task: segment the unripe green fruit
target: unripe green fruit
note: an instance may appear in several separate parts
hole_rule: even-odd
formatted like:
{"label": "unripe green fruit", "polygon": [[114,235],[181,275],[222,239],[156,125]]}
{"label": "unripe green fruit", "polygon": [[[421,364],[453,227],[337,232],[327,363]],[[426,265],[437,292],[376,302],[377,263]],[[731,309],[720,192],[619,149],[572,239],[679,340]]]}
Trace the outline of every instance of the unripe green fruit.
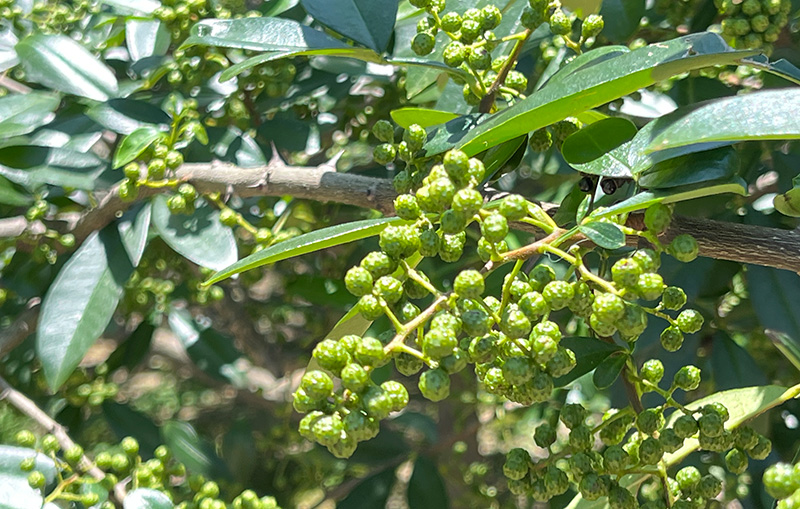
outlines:
{"label": "unripe green fruit", "polygon": [[658,299],[663,293],[665,287],[662,276],[657,273],[645,273],[640,275],[637,281],[636,288],[639,295],[645,300],[649,301]]}
{"label": "unripe green fruit", "polygon": [[527,451],[521,448],[515,448],[508,452],[503,468],[504,475],[508,478],[514,480],[519,480],[525,477],[528,473],[530,461],[530,456]]}
{"label": "unripe green fruit", "polygon": [[592,305],[592,311],[601,322],[612,323],[622,318],[625,312],[625,305],[623,300],[617,295],[609,293],[601,293],[596,296]]}
{"label": "unripe green fruit", "polygon": [[481,20],[466,19],[462,21],[460,35],[461,33],[461,41],[465,44],[470,44],[476,40],[481,35],[482,31]]}
{"label": "unripe green fruit", "polygon": [[549,306],[551,310],[560,310],[567,306],[574,296],[574,290],[571,284],[565,281],[557,281],[559,280],[548,283],[542,291],[542,295]]}
{"label": "unripe green fruit", "polygon": [[422,148],[427,136],[425,129],[417,124],[411,124],[404,134],[403,139],[408,145],[412,152],[417,152]]}
{"label": "unripe green fruit", "polygon": [[683,343],[684,337],[681,331],[676,326],[669,326],[663,330],[660,336],[660,341],[663,348],[669,352],[674,352],[680,349]]}
{"label": "unripe green fruit", "polygon": [[409,3],[413,6],[422,9],[426,8],[431,2],[431,0],[409,0]]}
{"label": "unripe green fruit", "polygon": [[556,9],[549,18],[550,29],[553,34],[565,36],[571,32],[572,28],[572,24],[568,16],[560,9]]}
{"label": "unripe green fruit", "polygon": [[660,442],[660,440],[654,437],[648,437],[639,445],[639,454],[640,464],[645,465],[655,465],[660,461],[664,453],[664,449]]}
{"label": "unripe green fruit", "polygon": [[123,168],[123,172],[126,178],[133,180],[137,180],[140,176],[140,167],[138,163],[133,162],[128,164]]}
{"label": "unripe green fruit", "polygon": [[651,249],[639,249],[631,256],[641,267],[643,272],[656,272],[660,267],[660,256]]}
{"label": "unripe green fruit", "polygon": [[427,31],[423,31],[416,34],[412,40],[411,44],[411,48],[414,53],[420,56],[425,56],[431,54],[435,47],[435,38],[433,34]]}
{"label": "unripe green fruit", "polygon": [[716,497],[720,492],[722,488],[722,482],[714,476],[710,474],[708,474],[702,477],[702,478],[697,486],[697,492],[699,496],[709,499]]}
{"label": "unripe green fruit", "polygon": [[320,445],[327,446],[331,446],[335,444],[340,440],[343,429],[343,424],[338,414],[324,415],[315,420],[311,428],[314,438]]}
{"label": "unripe green fruit", "polygon": [[485,289],[485,285],[483,277],[477,270],[464,270],[458,274],[454,282],[454,291],[461,297],[476,299],[480,299]]}
{"label": "unripe green fruit", "polygon": [[691,262],[693,260],[698,256],[699,248],[695,239],[690,234],[682,234],[675,237],[668,246],[668,250],[669,254],[678,260],[685,263]]}
{"label": "unripe green fruit", "polygon": [[317,370],[313,370],[305,373],[301,379],[300,388],[304,390],[307,395],[316,400],[321,400],[330,397],[333,392],[333,383],[330,377],[322,371]]}
{"label": "unripe green fruit", "polygon": [[733,448],[726,454],[725,459],[726,468],[732,473],[737,475],[746,472],[748,465],[748,458],[746,453],[740,449],[736,448]]}
{"label": "unripe green fruit", "polygon": [[665,453],[672,453],[676,451],[682,447],[684,443],[684,439],[679,437],[671,427],[660,432],[659,440],[663,448]]}
{"label": "unripe green fruit", "polygon": [[392,144],[384,143],[374,148],[373,155],[373,159],[377,164],[386,165],[393,162],[396,157],[397,153],[395,148]]}
{"label": "unripe green fruit", "polygon": [[770,453],[772,449],[772,444],[770,440],[763,436],[759,435],[758,440],[756,445],[747,451],[750,457],[756,460],[762,460],[766,458]]}
{"label": "unripe green fruit", "polygon": [[383,276],[374,283],[373,291],[375,295],[385,300],[389,305],[394,304],[402,298],[403,292],[403,284],[397,279],[391,276]]}
{"label": "unripe green fruit", "polygon": [[529,134],[529,141],[528,139],[529,147],[535,152],[544,152],[552,146],[553,141],[552,136],[546,128],[541,128]]}
{"label": "unripe green fruit", "polygon": [[44,452],[48,454],[56,452],[60,449],[60,445],[56,437],[50,434],[43,436],[41,442],[41,447]]}
{"label": "unripe green fruit", "polygon": [[15,442],[21,447],[31,448],[35,445],[36,441],[36,437],[31,431],[27,430],[20,430],[15,436]]}
{"label": "unripe green fruit", "polygon": [[174,150],[170,150],[165,156],[165,163],[168,169],[175,169],[182,165],[184,161],[183,155],[179,152]]}
{"label": "unripe green fruit", "polygon": [[351,363],[346,365],[342,368],[341,373],[342,385],[347,389],[356,393],[360,393],[370,382],[369,373],[360,364]]}
{"label": "unripe green fruit", "polygon": [[225,226],[232,227],[237,225],[239,216],[234,210],[226,207],[220,211],[219,215],[219,219],[221,223]]}
{"label": "unripe green fruit", "polygon": [[375,137],[380,141],[384,143],[392,143],[394,140],[394,129],[389,121],[385,120],[378,120],[372,128],[372,132]]}
{"label": "unripe green fruit", "polygon": [[644,215],[644,223],[647,229],[655,234],[659,234],[665,231],[669,226],[671,222],[672,216],[671,210],[668,206],[661,203],[657,203],[647,208]]}
{"label": "unripe green fruit", "polygon": [[43,473],[38,471],[33,471],[28,475],[27,480],[30,487],[34,489],[42,489],[46,483],[46,479]]}
{"label": "unripe green fruit", "polygon": [[528,83],[527,79],[524,74],[518,71],[513,70],[508,73],[506,78],[505,85],[519,92],[524,92],[527,88]]}
{"label": "unripe green fruit", "polygon": [[672,385],[685,391],[691,391],[697,389],[699,386],[701,379],[699,368],[691,365],[683,366],[674,376]]}
{"label": "unripe green fruit", "polygon": [[621,288],[634,288],[637,284],[639,277],[642,272],[641,265],[632,258],[622,258],[615,263],[611,269],[613,282]]}
{"label": "unripe green fruit", "polygon": [[148,178],[155,180],[159,180],[164,178],[166,170],[166,164],[164,159],[158,158],[153,158],[148,164],[147,168]]}
{"label": "unripe green fruit", "polygon": [[167,200],[167,206],[171,213],[175,214],[183,212],[186,209],[187,205],[186,201],[182,195],[176,194],[177,195],[170,196]]}
{"label": "unripe green fruit", "polygon": [[675,287],[666,287],[661,298],[661,302],[664,308],[670,310],[679,310],[686,304],[687,298],[685,293],[681,288]]}
{"label": "unripe green fruit", "polygon": [[528,215],[528,203],[526,199],[520,195],[516,194],[513,194],[506,196],[502,199],[498,208],[499,213],[505,217],[510,221],[517,221]]}
{"label": "unripe green fruit", "polygon": [[800,481],[794,471],[792,465],[784,463],[777,463],[767,468],[763,476],[764,487],[769,495],[777,499],[783,499],[788,497],[797,490],[800,489]]}
{"label": "unripe green fruit", "polygon": [[451,354],[458,344],[456,336],[452,331],[438,328],[433,328],[424,335],[422,342],[423,352],[426,356],[436,360],[440,359]]}
{"label": "unripe green fruit", "polygon": [[361,341],[357,344],[355,355],[357,360],[364,366],[377,366],[385,359],[386,355],[384,352],[382,343],[378,339],[370,337],[363,337]]}
{"label": "unripe green fruit", "polygon": [[581,29],[581,34],[583,39],[587,39],[591,37],[596,37],[601,32],[604,27],[604,21],[601,15],[591,14],[584,19]]}
{"label": "unripe green fruit", "polygon": [[456,12],[448,12],[441,17],[440,21],[442,30],[454,34],[461,29],[462,20],[460,15]]}
{"label": "unripe green fruit", "polygon": [[643,364],[640,373],[642,378],[653,384],[657,384],[663,378],[664,372],[664,367],[662,362],[657,359],[650,359]]}
{"label": "unripe green fruit", "polygon": [[571,403],[563,406],[560,412],[559,417],[567,428],[572,429],[583,424],[588,415],[587,411],[581,404]]}
{"label": "unripe green fruit", "polygon": [[33,471],[36,465],[36,457],[29,457],[31,458],[26,458],[21,461],[19,467],[21,471],[25,472],[29,472]]}
{"label": "unripe green fruit", "polygon": [[697,332],[701,329],[704,321],[703,317],[697,310],[687,309],[680,313],[676,319],[676,324],[681,331],[681,332],[689,334]]}
{"label": "unripe green fruit", "polygon": [[509,231],[507,218],[498,213],[492,213],[481,221],[481,233],[489,242],[494,243],[504,240]]}
{"label": "unripe green fruit", "polygon": [[515,306],[512,305],[504,312],[501,318],[500,330],[509,337],[513,339],[521,338],[527,336],[531,329],[531,322],[524,313]]}
{"label": "unripe green fruit", "polygon": [[455,194],[452,201],[452,210],[460,214],[465,217],[472,217],[479,211],[483,204],[483,198],[481,194],[474,189],[468,188],[458,190]]}
{"label": "unripe green fruit", "polygon": [[673,428],[677,436],[683,439],[693,436],[700,429],[697,422],[692,415],[682,415],[674,422]]}
{"label": "unripe green fruit", "polygon": [[435,402],[443,400],[449,395],[450,389],[450,380],[448,375],[441,369],[433,369],[424,372],[420,377],[418,384],[420,391],[425,398],[431,401]]}
{"label": "unripe green fruit", "polygon": [[397,267],[397,263],[384,253],[379,251],[374,251],[367,254],[360,263],[360,266],[368,271],[374,279],[393,273]]}
{"label": "unripe green fruit", "polygon": [[660,410],[653,408],[643,410],[636,418],[636,425],[640,432],[649,435],[653,434],[664,426],[664,419],[663,414]]}
{"label": "unripe green fruit", "polygon": [[751,17],[760,13],[761,11],[761,4],[760,0],[744,0],[741,5],[742,13],[746,15]]}
{"label": "unripe green fruit", "polygon": [[539,264],[532,269],[528,275],[529,283],[535,292],[536,291],[541,292],[548,283],[556,279],[555,271],[549,265],[543,264]]}
{"label": "unripe green fruit", "polygon": [[[458,67],[463,63],[467,55],[466,47],[460,41],[453,41],[443,50],[443,62],[450,67]],[[462,31],[465,25],[462,24]]]}
{"label": "unripe green fruit", "polygon": [[79,460],[83,457],[84,451],[82,447],[78,445],[74,445],[64,451],[64,458],[69,464],[73,465],[77,464]]}
{"label": "unripe green fruit", "polygon": [[350,268],[347,272],[344,279],[347,290],[354,295],[359,297],[372,292],[373,288],[373,278],[369,271],[359,266]]}
{"label": "unripe green fruit", "polygon": [[468,59],[468,63],[470,67],[476,70],[486,70],[490,68],[492,59],[491,53],[482,47],[471,49]]}

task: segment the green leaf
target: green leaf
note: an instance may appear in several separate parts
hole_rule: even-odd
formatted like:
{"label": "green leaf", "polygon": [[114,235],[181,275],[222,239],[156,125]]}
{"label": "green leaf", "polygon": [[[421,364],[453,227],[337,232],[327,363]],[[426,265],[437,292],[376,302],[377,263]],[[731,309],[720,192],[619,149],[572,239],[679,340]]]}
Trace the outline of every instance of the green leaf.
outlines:
{"label": "green leaf", "polygon": [[162,5],[158,0],[101,0],[102,3],[113,7],[112,11],[124,14],[151,14]]}
{"label": "green leaf", "polygon": [[262,18],[244,18],[232,20],[206,19],[192,26],[190,37],[181,46],[204,45],[243,49],[270,53],[264,56],[257,56],[247,60],[253,64],[238,63],[235,71],[228,70],[220,77],[224,80],[228,79],[250,67],[264,62],[263,58],[274,59],[277,54],[281,57],[322,55],[348,57],[373,62],[382,62],[381,56],[369,49],[351,47],[321,32],[291,20],[280,18]]}
{"label": "green leaf", "polygon": [[414,469],[408,485],[408,501],[409,507],[423,509],[442,509],[449,507],[447,492],[442,478],[436,464],[432,460],[425,456],[419,456],[414,464]]}
{"label": "green leaf", "polygon": [[587,163],[579,164],[570,164],[574,169],[582,173],[612,178],[633,178],[632,167],[628,160],[632,148],[633,140],[620,146]]}
{"label": "green leaf", "polygon": [[392,35],[399,2],[395,0],[301,0],[301,4],[308,14],[331,29],[370,48],[379,53],[385,50]]}
{"label": "green leaf", "polygon": [[610,387],[616,380],[619,376],[629,356],[624,353],[620,353],[611,355],[602,361],[597,367],[593,375],[593,384],[599,389],[604,389]]}
{"label": "green leaf", "polygon": [[117,346],[113,352],[105,361],[110,373],[121,367],[125,367],[132,371],[144,359],[150,348],[155,328],[151,323],[143,320],[124,342]]}
{"label": "green leaf", "polygon": [[780,59],[774,62],[770,62],[768,58],[764,55],[757,55],[743,61],[745,64],[756,68],[761,69],[781,77],[796,84],[800,84],[800,70],[790,62],[784,59]]}
{"label": "green leaf", "polygon": [[36,341],[36,349],[49,387],[54,391],[63,384],[82,359],[89,348],[104,331],[114,313],[126,283],[133,271],[115,226],[111,226],[101,231],[92,233],[62,268],[44,297],[38,322]]}
{"label": "green leaf", "polygon": [[364,479],[340,502],[336,506],[337,509],[372,509],[385,507],[390,491],[396,480],[394,469],[390,467],[376,474],[370,476]]}
{"label": "green leaf", "polygon": [[160,428],[145,414],[135,411],[129,406],[106,400],[102,405],[102,415],[119,441],[125,436],[131,436],[137,439],[140,445],[140,453],[144,458],[152,457],[154,450],[163,443],[160,433]]}
{"label": "green leaf", "polygon": [[171,122],[169,115],[156,106],[146,102],[127,98],[125,99],[113,99],[87,109],[86,115],[107,129],[122,134],[130,134],[143,127],[152,127],[161,126],[164,131]]}
{"label": "green leaf", "polygon": [[87,190],[93,190],[98,176],[106,169],[107,164],[92,153],[85,153],[63,148],[58,148],[24,145],[14,145],[0,148],[0,174],[13,182],[33,190],[44,184]]}
{"label": "green leaf", "polygon": [[617,117],[612,117],[601,120],[589,125],[569,136],[564,142],[561,149],[564,159],[571,164],[582,164],[592,161],[613,150],[634,137],[637,132],[636,126],[629,120]]}
{"label": "green leaf", "polygon": [[800,348],[795,340],[786,334],[774,330],[766,329],[765,334],[773,344],[791,363],[800,372]]}
{"label": "green leaf", "polygon": [[472,156],[500,143],[611,101],[674,75],[709,66],[731,64],[756,53],[755,51],[736,51],[731,49],[717,33],[698,33],[647,46],[609,59],[574,72],[572,77],[558,86],[546,86],[510,107],[494,115],[467,115],[451,121],[441,127],[425,144],[426,155],[438,154],[456,145]]}
{"label": "green leaf", "polygon": [[155,56],[161,56],[165,55],[169,47],[171,40],[169,32],[163,23],[159,20],[128,19],[125,23],[125,37],[126,43],[132,62],[136,62],[144,58]]}
{"label": "green leaf", "polygon": [[747,195],[747,185],[741,178],[735,177],[733,179],[714,182],[706,182],[662,190],[642,191],[627,199],[593,214],[592,217],[599,218],[642,210],[656,203],[674,203],[691,199],[719,194],[732,193],[743,196]]}
{"label": "green leaf", "polygon": [[600,13],[604,20],[604,27],[601,35],[613,42],[625,42],[639,27],[641,18],[645,15],[645,0],[603,0]]}
{"label": "green leaf", "polygon": [[793,179],[793,188],[782,194],[776,195],[773,201],[776,210],[785,215],[793,217],[800,217],[800,174]]}
{"label": "green leaf", "polygon": [[527,134],[491,148],[486,153],[483,158],[485,169],[483,183],[494,181],[507,172],[517,168],[526,150]]}
{"label": "green leaf", "polygon": [[117,226],[121,240],[131,263],[134,267],[138,267],[147,244],[152,209],[150,202],[139,207],[135,207],[125,212],[117,222]]}
{"label": "green leaf", "polygon": [[411,124],[417,124],[424,128],[445,123],[459,115],[449,112],[417,107],[405,107],[390,111],[391,118],[400,126],[407,129]]}
{"label": "green leaf", "polygon": [[159,490],[147,488],[138,488],[128,493],[123,501],[123,509],[173,509],[174,505],[166,494]]}
{"label": "green leaf", "polygon": [[598,64],[602,62],[630,52],[631,50],[625,46],[612,45],[598,47],[576,56],[565,65],[557,69],[550,78],[545,81],[540,88],[555,85],[565,81],[570,76],[578,71]]}
{"label": "green leaf", "polygon": [[576,366],[567,374],[554,380],[555,387],[563,387],[580,377],[590,372],[611,355],[624,350],[618,345],[590,337],[564,337],[560,344],[566,348],[572,350],[576,357]]}
{"label": "green leaf", "polygon": [[794,114],[800,107],[800,89],[780,89],[763,91],[705,102],[687,109],[681,109],[655,121],[659,127],[657,135],[650,140],[644,152],[653,152],[706,143],[730,143],[742,141],[800,139],[800,118]]}
{"label": "green leaf", "polygon": [[763,328],[786,334],[796,342],[800,341],[800,311],[796,305],[800,300],[800,276],[787,271],[755,265],[747,265],[747,280],[751,303],[760,323]]}
{"label": "green leaf", "polygon": [[123,166],[133,161],[149,147],[149,146],[163,135],[159,130],[151,126],[146,126],[135,130],[123,138],[119,144],[113,158],[112,167],[115,169]]}
{"label": "green leaf", "polygon": [[14,186],[14,184],[4,177],[0,176],[0,204],[15,206],[20,207],[29,205],[33,202],[33,198],[30,196],[19,192]]}
{"label": "green leaf", "polygon": [[107,100],[118,95],[118,84],[113,72],[81,45],[70,37],[63,35],[34,34],[25,38],[15,46],[26,75],[26,79],[63,92],[100,101]]}
{"label": "green leaf", "polygon": [[29,509],[33,507],[41,507],[43,503],[43,498],[39,490],[35,490],[28,485],[27,479],[29,472],[21,471],[20,464],[24,459],[36,457],[35,470],[44,473],[47,486],[53,484],[56,479],[56,469],[53,460],[41,453],[37,453],[34,449],[4,445],[0,445],[0,507],[4,509]]}
{"label": "green leaf", "polygon": [[641,187],[652,189],[665,189],[707,182],[732,179],[739,171],[739,161],[736,150],[728,146],[716,149],[693,154],[688,154],[658,163],[649,169],[637,175],[636,179]]}
{"label": "green leaf", "polygon": [[579,230],[590,240],[600,247],[607,249],[616,249],[625,245],[625,235],[617,224],[607,222],[593,221],[579,226]]}
{"label": "green leaf", "polygon": [[201,437],[189,423],[178,421],[167,421],[160,430],[164,444],[170,448],[180,462],[185,464],[187,470],[214,478],[228,475],[227,470],[221,460],[216,454],[212,445]]}
{"label": "green leaf", "polygon": [[14,48],[18,41],[18,37],[11,28],[7,26],[2,30],[0,30],[0,72],[5,71],[17,65],[19,62]]}
{"label": "green leaf", "polygon": [[167,198],[163,196],[156,196],[152,201],[152,221],[162,240],[180,255],[201,266],[219,270],[235,262],[238,256],[236,243],[231,228],[221,224],[219,220],[219,212],[203,201],[198,203],[196,209],[191,215],[177,214],[172,214],[167,206]]}
{"label": "green leaf", "polygon": [[[726,429],[733,429],[745,422],[791,399],[797,398],[800,393],[800,384],[789,388],[773,385],[740,388],[715,393],[686,405],[686,409],[695,411],[707,404],[718,402],[723,404],[728,410],[730,418],[725,422]],[[690,437],[678,451],[664,456],[664,461],[668,467],[678,463],[699,447],[698,440]],[[674,422],[683,413],[676,411],[668,418],[668,425]]]}
{"label": "green leaf", "polygon": [[60,103],[60,96],[53,94],[33,91],[25,95],[13,94],[0,98],[0,139],[26,134],[51,121],[55,116],[53,112],[57,109]]}
{"label": "green leaf", "polygon": [[263,4],[261,8],[265,17],[271,17],[276,16],[290,9],[298,4],[300,0],[266,0]]}
{"label": "green leaf", "polygon": [[346,223],[314,231],[274,245],[242,259],[230,266],[220,270],[203,284],[210,285],[244,271],[297,256],[377,235],[389,225],[402,222],[402,220],[396,217],[389,218],[371,219]]}

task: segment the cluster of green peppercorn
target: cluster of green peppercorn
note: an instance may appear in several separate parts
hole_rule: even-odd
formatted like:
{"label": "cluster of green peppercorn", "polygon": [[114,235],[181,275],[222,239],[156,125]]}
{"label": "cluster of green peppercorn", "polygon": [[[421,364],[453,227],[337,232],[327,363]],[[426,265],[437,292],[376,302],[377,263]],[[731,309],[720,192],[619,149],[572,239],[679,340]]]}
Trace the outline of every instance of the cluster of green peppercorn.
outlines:
{"label": "cluster of green peppercorn", "polygon": [[781,30],[787,25],[792,7],[792,0],[745,0],[740,2],[732,0],[715,0],[715,4],[720,14],[724,17],[722,21],[722,33],[732,39],[736,48],[761,48],[764,53],[768,55],[772,53],[772,44],[778,40]]}
{"label": "cluster of green peppercorn", "polygon": [[[30,449],[31,457],[23,459],[19,466],[21,470],[28,472],[28,482],[31,487],[42,492],[48,502],[59,500],[78,502],[87,507],[94,506],[104,509],[112,509],[116,507],[106,493],[115,495],[140,488],[157,489],[171,500],[177,509],[281,509],[272,496],[259,497],[253,490],[244,490],[229,503],[222,498],[220,487],[215,481],[208,481],[201,475],[188,473],[185,466],[176,458],[168,447],[161,445],[154,450],[151,459],[145,460],[141,457],[139,441],[131,437],[124,437],[119,444],[97,453],[92,461],[87,458],[81,445],[73,445],[64,450],[55,436],[48,434],[38,439],[34,433],[28,430],[22,430],[16,434],[15,441],[21,447]],[[53,460],[56,466],[56,486],[48,486],[45,474],[37,469],[36,453],[41,453]],[[101,479],[97,479],[96,471],[89,474],[88,467],[95,467],[106,475]],[[96,484],[104,489],[100,490],[88,487]],[[123,491],[114,489],[119,485],[126,487]]]}
{"label": "cluster of green peppercorn", "polygon": [[764,486],[768,494],[778,500],[776,507],[779,509],[794,509],[800,506],[800,464],[789,464],[780,462],[770,466],[766,470],[763,476],[763,480]]}

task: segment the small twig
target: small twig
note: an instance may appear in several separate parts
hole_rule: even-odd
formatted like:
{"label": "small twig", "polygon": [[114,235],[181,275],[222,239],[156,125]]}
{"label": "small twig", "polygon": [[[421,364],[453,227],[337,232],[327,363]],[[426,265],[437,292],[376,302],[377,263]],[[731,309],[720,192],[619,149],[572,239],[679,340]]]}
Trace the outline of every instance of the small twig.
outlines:
{"label": "small twig", "polygon": [[498,92],[505,82],[507,76],[513,67],[525,43],[532,33],[531,29],[526,29],[522,34],[521,38],[517,40],[513,50],[505,64],[501,69],[496,78],[485,95],[481,100],[479,107],[479,113],[490,113],[494,104],[496,96]]}

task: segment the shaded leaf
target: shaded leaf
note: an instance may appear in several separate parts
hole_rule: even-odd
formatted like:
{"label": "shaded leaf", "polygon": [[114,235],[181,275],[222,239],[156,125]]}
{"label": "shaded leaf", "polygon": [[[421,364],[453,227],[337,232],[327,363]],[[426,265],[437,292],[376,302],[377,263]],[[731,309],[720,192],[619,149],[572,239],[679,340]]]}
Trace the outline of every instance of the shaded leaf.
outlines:
{"label": "shaded leaf", "polygon": [[419,456],[414,464],[414,469],[408,485],[408,503],[410,508],[419,509],[444,509],[449,507],[448,497],[444,483],[436,464],[429,458],[425,456]]}
{"label": "shaded leaf", "polygon": [[755,265],[747,265],[747,280],[751,303],[761,325],[765,329],[770,329],[788,335],[797,345],[800,340],[800,310],[797,305],[800,300],[800,276],[783,270]]}
{"label": "shaded leaf", "polygon": [[156,127],[146,126],[135,130],[123,138],[119,144],[113,158],[112,167],[116,169],[133,161],[148,148],[151,144],[163,135]]}
{"label": "shaded leaf", "polygon": [[485,172],[484,173],[484,183],[496,180],[505,173],[517,168],[527,148],[527,136],[525,135],[493,147],[487,151],[483,158]]}
{"label": "shaded leaf", "polygon": [[392,110],[390,114],[395,123],[404,128],[408,128],[411,124],[417,124],[425,128],[435,125],[443,124],[459,115],[446,111],[442,111],[425,108],[415,107],[405,107],[396,110]]}
{"label": "shaded leaf", "polygon": [[203,284],[209,285],[232,276],[241,272],[289,258],[377,235],[389,225],[402,222],[400,218],[392,217],[351,222],[317,230],[274,245],[242,259],[230,266],[220,270]]}
{"label": "shaded leaf", "polygon": [[118,440],[128,436],[136,438],[140,445],[140,455],[145,459],[152,457],[154,451],[162,442],[159,429],[148,416],[132,409],[129,406],[106,400],[102,406],[102,415],[108,423]]}
{"label": "shaded leaf", "polygon": [[238,256],[236,243],[231,228],[221,224],[219,220],[219,212],[204,201],[198,202],[195,211],[189,215],[171,213],[167,205],[165,196],[156,196],[152,201],[152,221],[162,240],[174,250],[191,261],[201,266],[219,270],[235,262]]}
{"label": "shaded leaf", "polygon": [[603,0],[600,10],[600,14],[604,20],[604,27],[601,35],[614,42],[625,42],[639,27],[640,22],[645,13],[645,0]]}
{"label": "shaded leaf", "polygon": [[124,99],[113,99],[96,105],[86,110],[86,115],[107,129],[122,134],[130,134],[143,127],[154,127],[160,125],[166,130],[167,126],[171,121],[169,115],[157,107],[147,102],[126,98]]}
{"label": "shaded leaf", "polygon": [[615,223],[594,221],[579,226],[579,230],[590,240],[600,247],[607,249],[616,249],[625,245],[625,235]]}
{"label": "shaded leaf", "polygon": [[126,283],[133,271],[115,226],[111,226],[101,231],[92,233],[62,268],[44,297],[38,322],[36,341],[37,356],[40,360],[49,387],[54,390],[61,386],[79,363],[89,348],[103,332],[111,319]]}
{"label": "shaded leaf", "polygon": [[785,59],[780,59],[771,63],[766,55],[757,55],[745,60],[744,63],[753,67],[764,70],[773,74],[784,78],[796,84],[800,84],[800,69]]}
{"label": "shaded leaf", "polygon": [[0,445],[0,508],[7,509],[29,509],[33,507],[41,507],[43,502],[41,492],[30,487],[27,480],[29,473],[20,469],[20,464],[24,459],[36,457],[35,470],[43,473],[48,486],[56,481],[56,469],[53,460],[41,453],[37,453],[34,449],[4,445]]}
{"label": "shaded leaf", "polygon": [[0,176],[0,204],[15,206],[25,206],[30,204],[33,202],[33,198],[29,195],[22,193],[15,188],[13,183],[4,177]]}
{"label": "shaded leaf", "polygon": [[47,123],[55,117],[54,112],[60,104],[60,97],[54,94],[33,91],[27,94],[21,95],[13,94],[0,98],[0,138],[8,138],[29,133],[38,127]]}
{"label": "shaded leaf", "polygon": [[44,184],[88,190],[94,190],[97,178],[106,168],[106,163],[93,154],[80,152],[68,149],[26,145],[14,145],[0,148],[0,174],[9,180],[30,189],[34,189]]}
{"label": "shaded leaf", "polygon": [[732,50],[719,35],[707,32],[694,34],[644,47],[615,57],[576,72],[560,86],[544,87],[510,107],[494,115],[469,115],[455,119],[442,126],[425,144],[426,155],[441,153],[456,145],[471,155],[513,138],[601,105],[676,74],[713,65],[730,64],[757,52]]}
{"label": "shaded leaf", "polygon": [[782,194],[776,195],[773,201],[775,208],[782,214],[793,217],[800,217],[800,174],[793,179],[793,188]]}
{"label": "shaded leaf", "polygon": [[27,79],[59,91],[100,101],[104,101],[116,96],[118,92],[118,84],[113,72],[92,54],[76,41],[65,35],[55,35],[35,34],[27,37],[17,44],[16,50]]}
{"label": "shaded leaf", "polygon": [[109,373],[121,367],[125,367],[131,370],[137,366],[142,361],[149,350],[155,330],[155,327],[147,321],[143,321],[137,327],[123,343],[117,347],[104,363],[108,366]]}
{"label": "shaded leaf", "polygon": [[314,18],[331,29],[368,47],[379,53],[385,50],[392,35],[399,2],[395,0],[301,0],[304,9]]}
{"label": "shaded leaf", "polygon": [[147,488],[138,488],[128,493],[123,500],[123,509],[173,509],[174,505],[166,494],[159,490]]}
{"label": "shaded leaf", "polygon": [[800,372],[800,348],[795,340],[786,334],[766,328],[765,333],[772,343],[795,368]]}
{"label": "shaded leaf", "polygon": [[735,150],[729,146],[693,154],[688,154],[658,163],[642,173],[638,174],[636,180],[641,187],[651,189],[662,189],[673,188],[705,182],[727,180],[735,176],[739,169],[739,159]]}
{"label": "shaded leaf", "polygon": [[560,345],[573,351],[576,357],[576,366],[567,374],[554,380],[555,387],[562,387],[591,371],[611,355],[624,350],[618,345],[610,343],[591,337],[564,337],[561,342]]}
{"label": "shaded leaf", "polygon": [[627,354],[622,353],[611,355],[602,361],[595,370],[593,376],[593,384],[599,389],[604,389],[609,387],[616,381],[625,365],[628,358]]}
{"label": "shaded leaf", "polygon": [[135,62],[147,57],[158,56],[163,56],[167,51],[171,41],[169,32],[163,23],[159,20],[128,19],[125,23],[125,38],[127,47],[132,61]]}
{"label": "shaded leaf", "polygon": [[364,479],[340,502],[336,504],[337,509],[372,509],[381,507],[385,507],[391,488],[395,482],[396,476],[393,468],[389,468]]}
{"label": "shaded leaf", "polygon": [[198,435],[194,428],[189,423],[177,421],[167,421],[161,429],[163,443],[168,446],[178,460],[186,466],[187,470],[214,478],[229,475],[221,459],[216,454],[212,445]]}
{"label": "shaded leaf", "polygon": [[628,119],[611,117],[606,119],[600,120],[572,134],[564,141],[561,149],[564,159],[571,164],[581,164],[594,160],[618,147],[633,138],[637,131],[636,126]]}

